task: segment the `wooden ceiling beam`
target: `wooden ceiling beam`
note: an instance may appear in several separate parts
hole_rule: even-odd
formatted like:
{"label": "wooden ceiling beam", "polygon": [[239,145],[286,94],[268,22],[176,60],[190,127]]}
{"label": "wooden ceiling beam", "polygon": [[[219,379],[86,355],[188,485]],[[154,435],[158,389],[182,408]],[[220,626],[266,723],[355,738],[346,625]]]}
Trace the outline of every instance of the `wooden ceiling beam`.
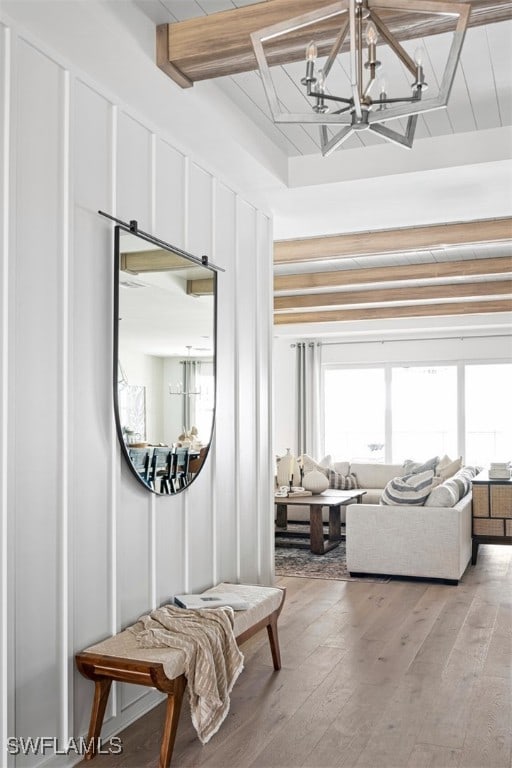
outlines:
{"label": "wooden ceiling beam", "polygon": [[393,318],[446,316],[503,312],[510,312],[512,308],[512,300],[494,300],[492,301],[462,302],[434,304],[423,304],[395,307],[364,308],[316,312],[288,313],[274,313],[274,325],[309,323],[388,319]]}
{"label": "wooden ceiling beam", "polygon": [[163,249],[156,249],[152,250],[120,253],[120,270],[135,274],[147,272],[158,272],[162,271],[189,268],[194,265],[190,262],[180,255]]}
{"label": "wooden ceiling beam", "polygon": [[[257,65],[250,38],[251,33],[263,28],[329,5],[329,0],[269,0],[176,23],[160,25],[157,29],[157,65],[182,87],[188,87],[196,81],[235,74],[256,69]],[[303,60],[306,46],[314,35],[320,56],[327,54],[334,43],[339,27],[339,16],[315,25],[313,36],[311,26],[297,30],[272,42],[266,46],[270,66]],[[453,30],[453,18],[448,16],[396,11],[380,11],[381,16],[397,39],[401,41],[414,39]],[[472,8],[468,26],[478,26],[512,18],[512,0],[468,0]]]}
{"label": "wooden ceiling beam", "polygon": [[199,279],[187,280],[187,295],[198,296],[214,295],[214,282],[213,278],[203,278]]}
{"label": "wooden ceiling beam", "polygon": [[502,274],[512,273],[512,257],[501,257],[497,258],[435,262],[383,267],[353,269],[274,276],[274,291],[301,290],[307,290],[315,288],[332,288],[362,284],[409,280],[416,280],[455,277],[470,277],[479,275]]}
{"label": "wooden ceiling beam", "polygon": [[388,253],[399,253],[422,250],[429,250],[446,247],[487,243],[496,243],[512,240],[512,216],[498,219],[489,219],[466,222],[431,225],[417,227],[350,233],[326,236],[278,241],[274,242],[274,264],[285,264],[376,255]]}
{"label": "wooden ceiling beam", "polygon": [[394,301],[420,301],[440,299],[456,299],[463,298],[505,295],[512,295],[512,280],[490,281],[471,283],[453,283],[440,285],[416,286],[401,288],[389,288],[370,290],[304,294],[300,295],[274,297],[274,311],[279,311],[302,308],[341,308],[348,305],[357,304],[383,303]]}

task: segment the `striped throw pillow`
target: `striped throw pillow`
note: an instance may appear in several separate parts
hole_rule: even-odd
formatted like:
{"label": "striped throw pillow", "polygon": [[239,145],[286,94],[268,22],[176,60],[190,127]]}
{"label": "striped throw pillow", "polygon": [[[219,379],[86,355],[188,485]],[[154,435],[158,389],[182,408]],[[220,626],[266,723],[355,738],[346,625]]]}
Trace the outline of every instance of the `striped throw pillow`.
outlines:
{"label": "striped throw pillow", "polygon": [[432,489],[434,482],[434,474],[433,470],[429,470],[422,473],[417,473],[394,478],[388,483],[382,494],[380,503],[387,505],[399,505],[403,504],[410,505],[423,506]]}
{"label": "striped throw pillow", "polygon": [[347,490],[358,489],[358,484],[357,477],[353,474],[343,475],[333,470],[328,469],[329,489]]}

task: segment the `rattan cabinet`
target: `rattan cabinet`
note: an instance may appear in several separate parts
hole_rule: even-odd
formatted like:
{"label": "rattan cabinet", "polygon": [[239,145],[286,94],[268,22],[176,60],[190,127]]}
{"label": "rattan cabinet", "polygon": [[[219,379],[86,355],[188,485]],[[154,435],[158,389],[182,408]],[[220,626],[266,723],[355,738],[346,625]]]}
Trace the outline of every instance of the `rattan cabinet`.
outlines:
{"label": "rattan cabinet", "polygon": [[472,564],[476,564],[479,544],[512,544],[512,479],[507,480],[501,479],[490,479],[487,469],[477,475],[472,482],[472,505],[473,509],[472,516]]}

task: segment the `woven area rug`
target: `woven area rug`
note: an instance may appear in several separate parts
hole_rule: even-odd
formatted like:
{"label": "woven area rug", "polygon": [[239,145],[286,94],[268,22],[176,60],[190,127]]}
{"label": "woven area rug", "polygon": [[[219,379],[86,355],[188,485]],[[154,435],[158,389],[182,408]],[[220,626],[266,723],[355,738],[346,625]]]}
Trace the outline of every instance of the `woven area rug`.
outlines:
{"label": "woven area rug", "polygon": [[345,540],[340,541],[339,546],[322,555],[315,555],[309,549],[290,546],[278,546],[283,542],[282,538],[275,548],[275,574],[281,576],[290,576],[321,579],[351,581],[363,581],[383,583],[390,581],[390,577],[350,577],[346,565]]}

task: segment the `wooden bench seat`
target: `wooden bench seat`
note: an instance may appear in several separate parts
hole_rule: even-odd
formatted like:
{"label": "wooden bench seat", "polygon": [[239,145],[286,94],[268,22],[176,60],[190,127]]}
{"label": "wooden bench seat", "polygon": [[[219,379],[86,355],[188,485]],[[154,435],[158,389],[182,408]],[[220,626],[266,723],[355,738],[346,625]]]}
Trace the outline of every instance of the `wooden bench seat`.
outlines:
{"label": "wooden bench seat", "polygon": [[[135,636],[132,632],[125,630],[86,649],[76,655],[77,667],[82,674],[95,682],[95,689],[88,738],[89,749],[84,759],[90,760],[95,756],[112,681],[128,682],[153,687],[167,694],[167,704],[160,753],[159,768],[167,768],[170,764],[186,682],[184,653],[178,649],[168,648],[156,648],[144,649],[139,647]],[[267,628],[274,669],[279,671],[281,664],[277,628],[277,620],[284,602],[285,590],[279,588],[229,584],[224,583],[207,590],[204,594],[219,592],[235,593],[250,605],[245,611],[235,611],[234,634],[239,645],[265,627]]]}

